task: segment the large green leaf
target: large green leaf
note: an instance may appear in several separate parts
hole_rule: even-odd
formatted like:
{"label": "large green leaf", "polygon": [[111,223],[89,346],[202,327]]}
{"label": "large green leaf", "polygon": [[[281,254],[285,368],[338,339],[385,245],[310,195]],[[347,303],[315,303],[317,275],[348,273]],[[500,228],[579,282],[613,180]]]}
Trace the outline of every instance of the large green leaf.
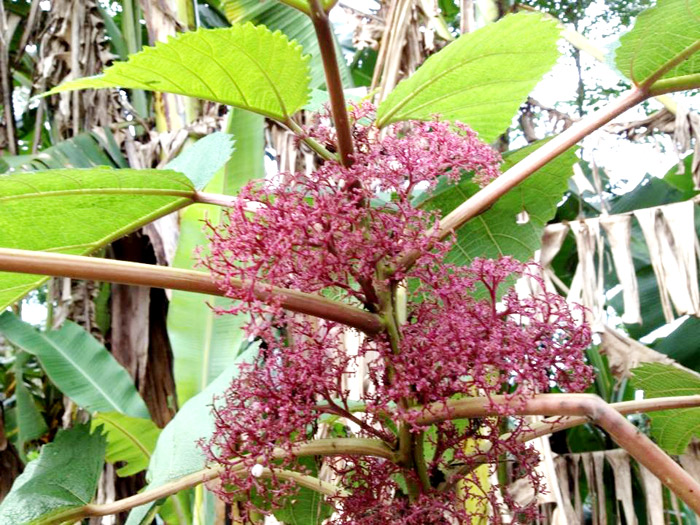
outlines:
{"label": "large green leaf", "polygon": [[[225,306],[230,304],[229,300],[219,297],[208,298],[209,305],[201,294],[174,290],[168,312],[168,331],[175,358],[174,369],[179,402],[183,402],[200,392],[234,360],[244,336],[241,327],[246,316],[216,315],[211,307]],[[220,171],[207,187],[207,191],[234,195],[242,185],[250,179],[264,176],[264,120],[261,116],[236,108],[229,116],[229,131],[236,137],[237,147],[225,169]],[[218,207],[195,204],[184,210],[181,217],[181,231],[173,266],[183,268],[193,268],[195,261],[192,255],[196,247],[206,245],[207,239],[201,227],[206,217],[213,223],[217,224],[223,211]]]}
{"label": "large green leaf", "polygon": [[[69,169],[15,174],[0,176],[0,247],[47,251],[77,255],[86,255],[153,220],[191,203],[194,192],[193,184],[183,175],[172,171],[123,169],[119,170],[100,167],[87,169]],[[33,275],[0,272],[0,310],[15,302],[46,279]]]}
{"label": "large green leaf", "polygon": [[[283,4],[276,0],[223,0],[222,5],[228,19],[232,24],[246,22],[251,22],[265,26],[274,31],[278,30],[301,45],[304,53],[310,54],[310,87],[315,88],[325,87],[325,75],[317,37],[310,18],[302,12]],[[334,43],[342,82],[345,87],[351,87],[353,83],[350,72],[337,40]]]}
{"label": "large green leaf", "polygon": [[551,69],[559,55],[557,45],[560,29],[555,22],[538,14],[522,13],[507,16],[499,22],[462,36],[439,52],[428,58],[415,74],[400,83],[378,108],[377,123],[381,127],[393,122],[412,119],[428,120],[439,114],[443,119],[463,121],[480,134],[481,139],[491,142],[507,129],[518,109],[545,73]]}
{"label": "large green leaf", "polygon": [[102,425],[107,439],[106,460],[113,464],[119,462],[125,463],[116,472],[119,477],[131,476],[146,469],[157,441],[160,430],[151,419],[135,418],[116,412],[102,412],[95,415],[92,420],[93,428]]}
{"label": "large green leaf", "polygon": [[[567,188],[567,182],[572,173],[572,166],[577,160],[575,151],[571,149],[542,168],[494,203],[492,207],[467,223],[457,231],[457,243],[448,256],[450,262],[460,265],[468,265],[474,257],[496,258],[508,254],[520,260],[528,260],[539,247],[544,226],[554,217],[557,205]],[[431,196],[422,205],[427,209],[437,209],[444,216],[478,191],[480,187],[466,179],[455,185],[442,182]],[[508,154],[504,156],[503,172],[539,147],[542,143],[537,143]],[[527,212],[529,220],[521,225],[516,222],[516,216],[523,211]]]}
{"label": "large green leaf", "polygon": [[[685,371],[674,366],[656,363],[648,363],[633,369],[631,381],[634,387],[639,390],[643,390],[645,398],[693,395],[700,394],[700,375]],[[661,448],[672,454],[683,454],[693,436],[700,437],[700,408],[687,409],[669,410],[649,413],[652,435]]]}
{"label": "large green leaf", "polygon": [[66,321],[61,329],[43,333],[38,331],[8,311],[0,315],[0,333],[12,343],[25,351],[37,356],[43,368],[51,380],[64,394],[72,399],[80,406],[90,411],[110,412],[115,411],[135,417],[149,418],[149,411],[137,391],[129,374],[99,342],[77,324]]}
{"label": "large green leaf", "polygon": [[[214,396],[222,394],[238,374],[238,363],[233,363],[204,390],[187,401],[163,430],[159,437],[149,465],[147,476],[150,488],[154,488],[170,481],[200,470],[206,467],[206,457],[197,442],[210,437],[214,429],[214,423],[211,411]],[[151,503],[134,508],[129,515],[127,525],[138,525],[155,504]],[[257,349],[251,348],[249,352],[239,357],[239,362],[251,359]]]}
{"label": "large green leaf", "polygon": [[106,69],[103,75],[70,81],[51,90],[49,94],[78,89],[119,87],[174,93],[218,102],[250,110],[278,120],[286,119],[305,105],[309,94],[309,78],[308,57],[302,57],[301,47],[279,32],[273,33],[265,27],[246,24],[231,27],[188,32],[131,56],[127,62],[120,62]]}
{"label": "large green leaf", "polygon": [[11,490],[0,506],[0,523],[16,525],[41,523],[42,519],[63,511],[90,503],[95,494],[104,462],[105,446],[105,438],[99,433],[90,434],[89,425],[77,425],[69,430],[59,430],[54,441],[44,446],[38,458],[28,464],[24,471],[15,481]]}
{"label": "large green leaf", "polygon": [[668,63],[674,61],[675,65],[659,77],[665,79],[700,74],[700,6],[700,2],[693,0],[658,0],[656,6],[648,9],[639,15],[632,30],[620,38],[620,46],[616,51],[616,64],[622,73],[638,84],[642,84]]}

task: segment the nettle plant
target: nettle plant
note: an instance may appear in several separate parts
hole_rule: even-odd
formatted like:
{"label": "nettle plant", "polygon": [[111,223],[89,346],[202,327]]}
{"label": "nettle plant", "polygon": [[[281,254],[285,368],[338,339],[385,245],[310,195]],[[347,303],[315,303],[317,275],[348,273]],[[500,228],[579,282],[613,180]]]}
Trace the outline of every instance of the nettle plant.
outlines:
{"label": "nettle plant", "polygon": [[[306,126],[294,117],[308,102],[308,57],[282,34],[248,24],[189,33],[146,50],[92,78],[74,80],[51,91],[116,87],[168,92],[214,101],[260,114],[287,127],[318,156],[318,168],[310,173],[288,173],[250,182],[235,196],[200,191],[219,166],[211,157],[229,158],[231,141],[216,134],[196,143],[164,170],[98,169],[16,173],[0,179],[4,213],[19,225],[16,233],[4,234],[0,257],[2,276],[1,303],[11,304],[50,275],[192,291],[234,299],[212,307],[221,315],[243,318],[248,344],[229,371],[188,402],[161,434],[150,459],[148,488],[139,494],[107,504],[91,504],[104,459],[127,462],[128,473],[142,471],[147,463],[115,437],[121,417],[143,417],[143,401],[130,402],[130,385],[111,385],[111,415],[96,415],[107,436],[82,426],[58,434],[20,478],[0,509],[0,516],[8,523],[61,523],[133,509],[129,523],[147,522],[165,501],[178,509],[177,493],[204,484],[233,506],[238,522],[255,521],[268,512],[293,523],[301,513],[309,523],[383,524],[470,523],[536,520],[537,506],[519,504],[489,476],[507,462],[539,492],[538,456],[527,444],[534,438],[587,422],[597,424],[695,511],[700,513],[700,485],[623,416],[629,413],[698,406],[697,397],[662,398],[612,405],[584,392],[594,375],[584,356],[592,338],[583,311],[550,292],[522,297],[511,286],[524,276],[545,290],[537,265],[527,262],[566,187],[575,143],[648,97],[700,86],[700,6],[681,0],[665,0],[643,13],[617,49],[615,64],[634,84],[627,93],[550,140],[501,157],[486,143],[505,131],[521,103],[557,59],[558,23],[536,13],[516,14],[460,38],[430,58],[376,107],[368,100],[348,105],[344,97],[328,17],[332,2],[293,0],[284,2],[309,15],[317,34],[326,74],[328,105]],[[208,245],[199,247],[198,260],[210,273],[84,257],[115,238],[193,202],[223,207],[223,219],[207,221]],[[514,196],[531,218],[526,232],[513,252],[496,259],[460,257],[465,245],[480,234],[471,221]],[[11,343],[36,355],[49,370],[51,349],[89,337],[73,325],[41,334],[6,313],[0,319],[0,330]],[[104,404],[66,384],[64,392],[90,411],[105,412]],[[29,217],[21,206],[37,198],[44,206]],[[61,463],[80,473],[79,479],[63,479]],[[507,232],[516,226],[514,213],[505,224],[490,224]],[[58,495],[47,488],[58,481],[70,489]],[[41,235],[29,235],[35,223],[41,221]],[[525,416],[550,416],[536,424]],[[105,209],[117,219],[101,221]],[[350,380],[361,386],[351,395]]]}

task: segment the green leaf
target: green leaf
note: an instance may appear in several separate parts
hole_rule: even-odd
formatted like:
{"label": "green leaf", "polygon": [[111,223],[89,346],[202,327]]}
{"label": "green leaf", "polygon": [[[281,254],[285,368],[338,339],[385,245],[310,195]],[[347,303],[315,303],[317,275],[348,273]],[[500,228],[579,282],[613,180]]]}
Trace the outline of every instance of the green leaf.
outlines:
{"label": "green leaf", "polygon": [[8,311],[0,315],[0,332],[13,344],[25,351],[37,356],[43,368],[51,380],[64,394],[72,399],[80,406],[90,411],[108,412],[115,411],[135,417],[149,418],[149,411],[138,393],[129,374],[99,342],[77,324],[67,321],[60,330],[42,333],[20,320],[12,313]]}
{"label": "green leaf", "polygon": [[[214,423],[211,413],[214,396],[223,394],[238,373],[239,363],[250,360],[255,354],[251,351],[232,364],[204,390],[187,401],[163,430],[160,435],[148,469],[147,478],[149,482],[148,488],[154,488],[173,480],[200,470],[206,467],[206,457],[196,443],[200,440],[209,438],[214,430]],[[127,525],[138,525],[154,505],[150,503],[133,509],[129,515]]]}
{"label": "green leaf", "polygon": [[[276,0],[223,0],[222,6],[229,22],[233,24],[248,22],[263,25],[273,31],[280,31],[303,47],[303,52],[312,55],[309,62],[310,88],[325,88],[326,83],[323,63],[317,37],[311,19],[303,13]],[[336,38],[335,41],[336,54],[342,82],[345,87],[350,87],[353,85],[350,72]]]}
{"label": "green leaf", "polygon": [[31,171],[66,168],[87,168],[101,166],[128,168],[128,162],[123,155],[109,128],[97,128],[93,131],[82,133],[60,142],[37,153],[30,155],[4,156],[3,160],[7,161],[12,167],[19,171]]}
{"label": "green leaf", "polygon": [[197,190],[203,189],[220,169],[225,165],[230,158],[234,150],[234,144],[233,137],[227,133],[215,132],[202,138],[187,148],[174,159],[166,165],[164,169],[180,172],[187,176]]}
{"label": "green leaf", "polygon": [[309,95],[309,78],[308,57],[302,57],[301,47],[279,32],[273,33],[265,27],[246,24],[231,27],[188,32],[131,56],[127,62],[119,62],[106,69],[102,75],[69,81],[51,90],[50,94],[79,89],[117,87],[174,93],[213,101],[253,111],[278,120],[285,120],[305,105]]}
{"label": "green leaf", "polygon": [[[649,398],[694,395],[700,394],[700,375],[689,372],[671,365],[655,363],[648,363],[632,370],[632,376],[630,380],[634,388],[644,391],[645,398]],[[651,412],[648,415],[651,421],[651,430],[652,436],[661,448],[672,454],[683,454],[692,437],[700,437],[700,408],[692,408]]]}
{"label": "green leaf", "polygon": [[[219,297],[208,298],[208,305],[203,295],[174,290],[168,312],[168,332],[175,358],[174,368],[178,399],[182,403],[201,391],[233,361],[245,336],[241,328],[246,319],[244,315],[217,315],[211,308],[230,306],[230,300]],[[232,195],[250,179],[264,177],[264,120],[261,116],[235,108],[229,115],[229,130],[236,138],[238,147],[224,169],[218,173],[207,187],[207,191]],[[205,218],[217,225],[223,212],[220,207],[195,204],[182,211],[180,236],[173,266],[192,269],[194,265],[193,253],[196,247],[207,245],[207,239],[201,227]]]}
{"label": "green leaf", "polygon": [[0,506],[0,523],[17,525],[41,523],[44,519],[61,511],[89,504],[95,494],[104,462],[105,446],[105,438],[98,432],[90,434],[89,425],[77,425],[69,430],[59,430],[54,441],[44,446],[38,458],[28,464],[24,471],[15,481],[11,490]]}
{"label": "green leaf", "polygon": [[616,65],[623,74],[639,85],[643,84],[673,60],[675,65],[659,76],[667,82],[671,79],[700,73],[700,56],[697,52],[700,48],[700,2],[685,0],[658,0],[655,7],[649,8],[639,15],[632,30],[620,38],[620,46],[616,51]]}
{"label": "green leaf", "polygon": [[657,351],[667,355],[682,365],[696,371],[700,371],[700,319],[693,316],[688,316],[678,327],[665,337],[657,339],[649,346]]}
{"label": "green leaf", "polygon": [[[459,265],[468,265],[475,257],[496,258],[503,255],[509,255],[524,261],[529,259],[540,246],[542,232],[546,223],[554,217],[557,205],[567,188],[567,182],[572,173],[572,166],[577,160],[575,150],[571,149],[537,171],[518,186],[496,201],[490,209],[468,222],[457,231],[457,242],[447,258],[449,262]],[[442,182],[422,205],[429,210],[438,209],[444,216],[478,191],[479,187],[470,180],[464,180],[456,185]],[[504,155],[503,172],[541,146],[541,142]],[[523,224],[516,224],[516,216],[523,211],[527,212],[529,220]]]}
{"label": "green leaf", "polygon": [[[308,488],[302,487],[295,496],[289,499],[282,508],[274,512],[275,518],[287,525],[321,525],[333,512],[333,507],[326,503],[324,497],[318,492]],[[318,471],[316,463],[313,457],[299,458],[298,463],[306,468],[310,476],[318,477]]]}
{"label": "green leaf", "polygon": [[24,443],[39,438],[49,430],[39,410],[30,391],[24,383],[23,376],[23,368],[30,357],[29,353],[19,351],[16,356],[13,368],[15,378],[16,418],[18,451],[23,455],[24,451]]}
{"label": "green leaf", "polygon": [[378,108],[377,125],[381,127],[394,122],[408,120],[430,120],[438,113],[442,119],[463,121],[480,134],[482,141],[491,142],[507,129],[518,109],[543,76],[551,69],[558,57],[557,42],[560,31],[557,23],[538,14],[521,13],[504,17],[501,21],[464,35],[427,59],[414,75],[401,82]]}
{"label": "green leaf", "polygon": [[[86,255],[156,219],[191,203],[194,192],[192,184],[184,175],[170,171],[125,169],[119,170],[99,167],[88,169],[70,169],[14,174],[0,177],[0,247],[33,250],[40,250],[77,255]],[[13,303],[47,279],[41,276],[0,272],[0,310]]]}
{"label": "green leaf", "polygon": [[103,412],[95,414],[92,420],[93,428],[102,425],[107,439],[106,460],[110,463],[125,462],[116,472],[118,476],[124,477],[133,475],[146,469],[156,445],[160,430],[151,419],[135,418],[116,412]]}

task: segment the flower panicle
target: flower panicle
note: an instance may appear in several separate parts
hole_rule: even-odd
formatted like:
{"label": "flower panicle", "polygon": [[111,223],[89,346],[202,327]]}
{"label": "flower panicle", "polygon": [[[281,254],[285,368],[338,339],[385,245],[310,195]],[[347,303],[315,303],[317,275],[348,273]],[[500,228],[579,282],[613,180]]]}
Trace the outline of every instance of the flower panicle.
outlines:
{"label": "flower panicle", "polygon": [[[448,401],[457,397],[505,394],[515,403],[532,393],[548,390],[554,383],[563,390],[582,391],[590,382],[592,374],[582,355],[590,340],[590,331],[561,297],[547,292],[537,297],[521,297],[509,288],[517,277],[533,279],[545,289],[535,267],[506,256],[496,260],[476,259],[466,268],[444,262],[455,239],[439,240],[424,233],[437,225],[438,213],[414,206],[416,197],[442,183],[460,184],[469,178],[482,186],[497,176],[500,157],[465,125],[434,120],[391,125],[382,133],[372,123],[376,109],[366,101],[351,108],[352,131],[356,147],[351,167],[328,160],[310,174],[290,173],[246,185],[221,225],[208,225],[210,244],[200,257],[226,295],[238,302],[217,311],[247,314],[246,333],[261,345],[255,361],[243,365],[224,396],[214,403],[215,432],[203,446],[210,460],[225,465],[220,494],[231,500],[247,494],[248,507],[271,511],[297,490],[293,484],[273,475],[277,469],[306,470],[292,452],[295,445],[328,434],[380,439],[389,447],[398,450],[402,427],[421,443],[426,457],[406,462],[368,456],[340,455],[325,461],[326,475],[344,489],[340,496],[327,498],[337,511],[330,520],[337,524],[434,524],[469,523],[478,518],[473,508],[500,508],[504,503],[521,516],[534,516],[534,506],[523,506],[480,485],[475,470],[484,465],[493,470],[504,455],[512,458],[537,492],[542,487],[535,470],[536,455],[517,438],[527,427],[523,419],[509,416],[507,405],[500,417],[472,420],[460,425],[449,420],[427,428],[416,423],[414,406]],[[350,329],[338,323],[284,311],[279,300],[261,301],[254,288],[260,285],[323,295],[392,318],[397,331],[355,337],[357,348],[350,351],[346,343]],[[323,114],[304,132],[322,144],[332,144],[336,135]],[[418,250],[422,255],[413,267],[400,272],[395,269],[404,254]],[[483,440],[492,444],[487,454],[468,453],[470,443]],[[351,399],[350,381],[359,373],[360,379],[359,398]],[[504,423],[512,427],[507,437],[501,437]],[[260,464],[274,473],[263,479]],[[246,283],[243,287],[230,284],[234,278]],[[359,402],[363,409],[354,413],[352,403]]]}

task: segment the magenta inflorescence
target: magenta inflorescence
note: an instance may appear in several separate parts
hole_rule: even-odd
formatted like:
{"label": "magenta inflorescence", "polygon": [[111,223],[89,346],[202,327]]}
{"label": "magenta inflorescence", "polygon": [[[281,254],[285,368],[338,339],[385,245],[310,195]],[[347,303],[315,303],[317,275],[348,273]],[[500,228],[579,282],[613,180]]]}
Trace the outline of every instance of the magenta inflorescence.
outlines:
{"label": "magenta inflorescence", "polygon": [[[394,125],[381,134],[373,125],[374,107],[364,102],[351,110],[356,151],[350,167],[328,160],[311,174],[289,173],[245,186],[221,226],[210,226],[210,247],[202,259],[228,297],[238,301],[220,312],[249,314],[247,333],[261,344],[257,358],[244,366],[223,397],[216,402],[214,435],[205,446],[210,459],[225,466],[220,491],[226,498],[246,497],[248,508],[272,510],[298,489],[280,474],[286,469],[316,475],[293,455],[296,445],[320,437],[356,437],[380,440],[397,451],[397,459],[341,454],[323,460],[324,476],[343,490],[328,500],[336,510],[330,521],[339,524],[432,524],[470,523],[484,516],[497,516],[505,505],[524,523],[536,515],[534,506],[519,507],[505,492],[484,486],[483,465],[492,470],[506,459],[540,491],[540,481],[534,469],[538,456],[517,438],[529,429],[524,419],[510,416],[506,405],[501,417],[442,422],[426,428],[418,424],[416,407],[463,397],[505,395],[514,403],[554,385],[565,391],[582,391],[591,382],[591,369],[584,363],[583,352],[590,342],[590,331],[560,296],[546,292],[536,296],[520,297],[510,287],[516,278],[525,276],[542,284],[537,267],[506,257],[497,260],[475,259],[469,267],[450,266],[444,260],[454,241],[435,238],[436,214],[414,206],[416,194],[433,189],[441,177],[455,183],[467,175],[482,186],[497,176],[500,157],[466,126],[437,120]],[[315,294],[363,308],[382,317],[388,329],[376,335],[362,335],[357,352],[346,350],[347,326],[282,310],[279,299],[260,301],[254,289],[277,287]],[[320,120],[305,131],[321,143],[333,144],[335,133]],[[348,383],[357,373],[362,377],[361,399],[351,399]],[[400,441],[408,436],[421,457],[402,457]],[[409,269],[399,263],[409,251],[422,254]],[[474,442],[491,445],[482,453],[474,454]],[[271,475],[257,476],[261,464]]]}

